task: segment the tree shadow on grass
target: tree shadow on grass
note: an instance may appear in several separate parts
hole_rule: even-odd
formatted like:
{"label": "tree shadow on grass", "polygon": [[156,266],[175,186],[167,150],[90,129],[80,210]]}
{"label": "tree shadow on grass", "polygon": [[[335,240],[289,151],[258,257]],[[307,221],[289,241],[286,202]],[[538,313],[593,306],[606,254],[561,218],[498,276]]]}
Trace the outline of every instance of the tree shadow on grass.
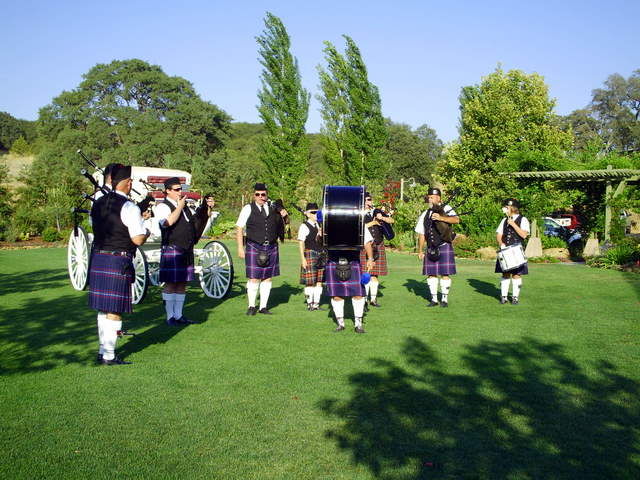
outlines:
{"label": "tree shadow on grass", "polygon": [[477,292],[495,299],[500,299],[500,289],[493,283],[471,278],[467,280],[470,286],[474,288]]}
{"label": "tree shadow on grass", "polygon": [[428,298],[429,293],[429,289],[425,281],[420,281],[413,279],[407,279],[403,286],[410,292],[419,297],[423,299]]}
{"label": "tree shadow on grass", "polygon": [[616,373],[615,366],[600,360],[588,374],[563,353],[563,346],[527,338],[511,343],[485,341],[465,349],[460,358],[468,373],[462,374],[448,373],[432,349],[416,338],[407,338],[403,349],[404,365],[381,359],[372,359],[372,371],[353,374],[348,378],[354,391],[349,399],[326,399],[320,403],[321,410],[340,423],[325,434],[341,449],[350,452],[354,463],[366,466],[377,479],[593,479],[640,478],[638,427],[640,418],[640,384]]}
{"label": "tree shadow on grass", "polygon": [[[15,308],[0,308],[0,336],[3,340],[0,344],[0,375],[45,371],[68,364],[75,363],[93,365],[98,347],[96,320],[96,311],[87,307],[87,294],[75,293],[49,299],[33,295]],[[164,319],[160,304],[147,299],[148,304],[134,305],[134,314],[124,314],[123,328],[134,331],[145,328],[160,318]],[[141,332],[135,337],[118,341],[118,354],[142,350],[140,348],[132,349],[126,345],[135,339],[136,345],[164,342],[180,331],[171,329],[163,323],[165,328],[158,330],[154,327],[148,331]],[[151,340],[144,338],[149,335]],[[39,271],[33,273],[40,275]]]}
{"label": "tree shadow on grass", "polygon": [[293,286],[287,282],[285,282],[280,285],[272,288],[269,297],[269,309],[274,308],[282,304],[287,304],[289,300],[292,295],[297,295],[302,293],[303,289],[302,285]]}
{"label": "tree shadow on grass", "polygon": [[54,283],[63,282],[65,279],[70,289],[71,287],[67,270],[61,268],[59,269],[51,269],[39,270],[36,272],[30,271],[26,273],[18,274],[6,274],[0,273],[0,291],[2,295],[18,293],[25,293],[37,291],[50,287]]}

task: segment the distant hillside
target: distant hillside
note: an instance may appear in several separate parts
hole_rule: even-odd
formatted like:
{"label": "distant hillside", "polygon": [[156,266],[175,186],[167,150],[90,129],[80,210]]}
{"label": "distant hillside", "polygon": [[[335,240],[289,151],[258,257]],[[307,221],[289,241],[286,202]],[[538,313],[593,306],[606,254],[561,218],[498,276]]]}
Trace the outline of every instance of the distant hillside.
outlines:
{"label": "distant hillside", "polygon": [[35,157],[33,155],[27,156],[19,156],[12,154],[0,155],[0,164],[6,164],[8,168],[9,172],[9,179],[14,185],[18,186],[20,185],[17,180],[20,174],[24,168],[29,167],[34,160]]}

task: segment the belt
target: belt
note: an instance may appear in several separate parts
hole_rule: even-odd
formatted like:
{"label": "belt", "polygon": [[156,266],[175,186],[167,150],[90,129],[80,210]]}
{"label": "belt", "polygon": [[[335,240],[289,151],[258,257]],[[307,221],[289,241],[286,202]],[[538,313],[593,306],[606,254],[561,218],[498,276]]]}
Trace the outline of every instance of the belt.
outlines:
{"label": "belt", "polygon": [[96,253],[101,254],[106,254],[116,256],[132,256],[132,254],[128,252],[124,251],[115,251],[101,250],[97,250]]}
{"label": "belt", "polygon": [[256,242],[252,240],[248,240],[248,241],[257,245],[264,246],[269,246],[277,244],[277,242],[271,242],[267,241],[263,242]]}

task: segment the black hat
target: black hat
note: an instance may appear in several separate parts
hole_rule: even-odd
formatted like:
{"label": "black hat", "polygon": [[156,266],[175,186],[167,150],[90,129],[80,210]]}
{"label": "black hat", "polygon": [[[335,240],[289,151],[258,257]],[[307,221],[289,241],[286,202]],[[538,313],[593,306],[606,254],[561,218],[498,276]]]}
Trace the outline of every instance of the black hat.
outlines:
{"label": "black hat", "polygon": [[318,210],[318,206],[317,203],[307,203],[306,207],[305,208],[305,212],[308,212],[314,210]]}
{"label": "black hat", "polygon": [[121,164],[114,163],[110,163],[105,167],[104,172],[104,177],[106,180],[106,177],[111,176],[114,168]]}
{"label": "black hat", "polygon": [[267,187],[266,184],[262,183],[256,183],[254,186],[254,191],[267,191]]}
{"label": "black hat", "polygon": [[131,170],[132,170],[131,166],[125,166],[121,164],[114,164],[111,171],[111,182],[114,187],[123,180],[131,178]]}
{"label": "black hat", "polygon": [[365,192],[364,196],[365,200],[367,198],[372,198],[371,194],[369,192]]}
{"label": "black hat", "polygon": [[503,201],[503,206],[511,206],[519,209],[520,207],[520,203],[517,199],[513,198],[508,198]]}
{"label": "black hat", "polygon": [[164,184],[165,190],[167,190],[171,188],[172,186],[177,185],[181,185],[180,179],[177,177],[172,177],[165,180]]}
{"label": "black hat", "polygon": [[427,195],[436,195],[441,196],[441,190],[437,188],[429,188]]}

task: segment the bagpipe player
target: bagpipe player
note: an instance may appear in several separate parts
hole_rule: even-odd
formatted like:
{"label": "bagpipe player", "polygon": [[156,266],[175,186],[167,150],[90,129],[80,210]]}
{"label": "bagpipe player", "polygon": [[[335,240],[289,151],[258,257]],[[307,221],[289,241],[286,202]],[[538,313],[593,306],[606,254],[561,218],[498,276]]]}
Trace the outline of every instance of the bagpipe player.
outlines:
{"label": "bagpipe player", "polygon": [[115,356],[115,350],[118,336],[122,329],[122,313],[132,313],[131,285],[135,276],[133,261],[137,247],[144,244],[150,233],[145,229],[140,209],[128,198],[132,184],[130,166],[117,164],[112,167],[111,174],[112,190],[95,201],[91,211],[91,217],[94,235],[89,274],[89,306],[98,311],[98,323],[99,349],[97,361],[104,365],[124,365],[132,363]]}

